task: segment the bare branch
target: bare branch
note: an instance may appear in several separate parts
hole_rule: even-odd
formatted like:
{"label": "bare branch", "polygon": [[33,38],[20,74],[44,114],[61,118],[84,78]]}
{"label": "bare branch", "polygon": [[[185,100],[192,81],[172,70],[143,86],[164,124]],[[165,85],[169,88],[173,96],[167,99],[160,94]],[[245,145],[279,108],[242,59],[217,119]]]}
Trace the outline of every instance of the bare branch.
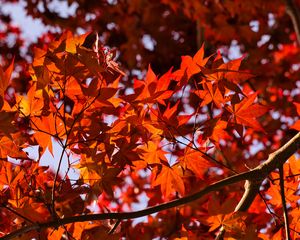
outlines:
{"label": "bare branch", "polygon": [[8,239],[12,239],[20,235],[28,232],[33,230],[38,231],[48,228],[56,228],[62,225],[77,222],[91,221],[96,220],[117,219],[117,220],[138,218],[152,214],[161,211],[165,210],[192,202],[202,197],[211,192],[217,191],[221,188],[244,180],[256,178],[259,174],[259,170],[252,170],[247,172],[246,172],[232,176],[217,182],[208,186],[195,194],[178,199],[139,211],[119,213],[110,213],[94,214],[77,216],[65,218],[48,222],[42,223],[37,223],[20,229],[5,236],[0,239],[6,240]]}
{"label": "bare branch", "polygon": [[[248,210],[259,191],[260,186],[264,178],[266,178],[269,173],[273,171],[277,168],[281,168],[284,163],[300,148],[300,132],[294,136],[291,140],[276,151],[269,155],[268,159],[257,167],[254,169],[261,170],[261,175],[246,181],[245,186],[245,191],[240,201],[236,207],[235,211],[246,211]],[[216,238],[216,239],[221,240],[223,235],[225,234],[225,230],[222,226]]]}

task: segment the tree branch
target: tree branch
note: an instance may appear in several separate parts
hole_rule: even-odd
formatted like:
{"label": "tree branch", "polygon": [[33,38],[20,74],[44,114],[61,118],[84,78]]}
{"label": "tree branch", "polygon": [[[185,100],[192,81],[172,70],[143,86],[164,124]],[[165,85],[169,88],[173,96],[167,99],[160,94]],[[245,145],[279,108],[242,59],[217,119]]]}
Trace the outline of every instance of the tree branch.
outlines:
{"label": "tree branch", "polygon": [[178,199],[139,211],[119,213],[108,213],[85,215],[70,217],[43,223],[38,223],[22,228],[7,235],[1,238],[2,240],[12,239],[20,235],[34,230],[38,231],[52,227],[56,228],[62,225],[77,222],[91,221],[96,220],[117,219],[117,220],[137,218],[155,213],[164,210],[190,203],[201,198],[202,197],[211,192],[216,191],[223,187],[242,181],[246,180],[250,181],[246,185],[245,193],[236,208],[240,211],[246,211],[253,201],[257,193],[256,191],[263,179],[267,177],[270,172],[283,165],[287,159],[295,153],[300,148],[300,131],[288,142],[275,152],[269,155],[269,157],[266,161],[255,168],[246,172],[234,175],[210,185],[195,194]]}
{"label": "tree branch", "polygon": [[[245,191],[240,201],[236,207],[234,211],[247,211],[250,206],[258,193],[259,193],[259,189],[263,180],[268,176],[268,174],[278,168],[280,169],[285,162],[300,148],[300,132],[295,135],[292,139],[276,151],[270,154],[267,160],[263,163],[256,167],[255,169],[261,171],[261,176],[257,176],[257,178],[253,178],[246,181],[245,186]],[[225,228],[221,227],[219,232],[216,237],[217,240],[222,240],[225,233]]]}
{"label": "tree branch", "polygon": [[292,21],[294,30],[295,31],[298,43],[299,46],[300,44],[300,15],[299,10],[294,1],[292,0],[285,0],[286,6],[286,12],[290,17]]}
{"label": "tree branch", "polygon": [[284,145],[276,151],[270,154],[267,160],[254,169],[261,170],[267,177],[266,173],[267,174],[283,165],[287,160],[290,157],[300,148],[300,132],[297,133],[297,134]]}
{"label": "tree branch", "polygon": [[[245,185],[245,191],[241,199],[237,205],[235,209],[235,211],[247,211],[250,206],[254,200],[256,196],[259,192],[260,184],[261,186],[262,180],[260,179],[256,180],[246,180]],[[216,240],[222,240],[224,236],[225,232],[225,228],[222,226],[215,239]]]}
{"label": "tree branch", "polygon": [[117,219],[117,220],[138,218],[152,214],[160,211],[165,210],[192,202],[202,197],[211,192],[217,191],[221,188],[244,180],[256,178],[259,174],[258,170],[252,170],[241,174],[237,174],[217,182],[208,186],[195,194],[178,199],[139,211],[119,213],[107,213],[95,214],[76,216],[51,221],[43,223],[38,223],[22,228],[7,235],[1,238],[3,240],[12,239],[20,235],[34,230],[39,231],[50,227],[56,228],[62,225],[77,222],[91,221],[96,220]]}

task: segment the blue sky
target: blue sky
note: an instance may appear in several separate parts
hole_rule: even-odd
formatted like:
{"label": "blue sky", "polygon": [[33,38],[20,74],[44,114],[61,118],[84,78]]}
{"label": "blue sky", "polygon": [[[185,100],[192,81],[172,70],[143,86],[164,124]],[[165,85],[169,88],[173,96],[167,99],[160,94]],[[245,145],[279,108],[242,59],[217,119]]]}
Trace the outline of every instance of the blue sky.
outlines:
{"label": "blue sky", "polygon": [[[57,31],[57,29],[48,27],[43,24],[40,19],[34,19],[30,16],[27,16],[25,11],[26,1],[21,1],[18,3],[4,3],[0,0],[1,7],[1,11],[5,14],[9,14],[12,18],[14,25],[19,27],[22,31],[22,37],[23,37],[30,42],[35,42],[40,35],[50,30]],[[48,6],[50,10],[54,10],[58,12],[62,17],[67,17],[74,14],[77,8],[76,3],[72,3],[69,7],[67,1],[63,1],[53,0],[49,6]],[[43,6],[39,3],[38,7],[40,11],[43,11]]]}

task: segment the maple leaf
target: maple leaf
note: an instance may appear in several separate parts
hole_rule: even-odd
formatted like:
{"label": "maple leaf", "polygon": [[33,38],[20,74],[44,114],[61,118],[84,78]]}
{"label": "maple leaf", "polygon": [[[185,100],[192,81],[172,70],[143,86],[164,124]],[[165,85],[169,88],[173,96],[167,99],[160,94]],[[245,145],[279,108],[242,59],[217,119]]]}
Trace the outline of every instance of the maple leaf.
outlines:
{"label": "maple leaf", "polygon": [[211,140],[219,147],[219,143],[220,139],[227,138],[228,134],[225,130],[226,130],[228,124],[227,123],[227,122],[219,118],[213,118],[215,119],[211,119],[206,122],[205,121],[205,126],[203,129],[204,133],[204,137],[208,137]]}
{"label": "maple leaf", "polygon": [[[50,217],[49,213],[47,209],[43,203],[36,203],[31,199],[27,197],[23,197],[20,199],[14,200],[10,200],[9,203],[13,205],[15,209],[20,215],[24,216],[32,221],[41,222],[46,220]],[[16,196],[19,197],[21,196]]]}
{"label": "maple leaf", "polygon": [[194,91],[195,94],[201,99],[202,99],[201,105],[200,105],[201,107],[206,105],[210,103],[210,102],[214,102],[218,108],[219,107],[220,107],[224,100],[224,99],[218,87],[209,82],[203,84],[203,90],[198,90]]}
{"label": "maple leaf", "polygon": [[[288,179],[292,181],[292,180],[296,181],[294,180],[298,179],[298,173],[300,172],[299,159],[294,155],[288,159],[287,165],[286,163],[284,166],[284,175],[292,177]],[[295,176],[294,179],[292,176]]]}
{"label": "maple leaf", "polygon": [[40,65],[42,66],[33,66],[33,69],[34,75],[32,75],[33,80],[37,82],[37,89],[42,89],[50,83],[51,79],[51,73],[46,66]]}
{"label": "maple leaf", "polygon": [[241,101],[236,103],[234,101],[233,106],[227,106],[226,108],[229,112],[233,114],[233,121],[235,124],[239,124],[241,125],[250,127],[256,130],[263,131],[264,131],[260,124],[256,119],[257,117],[261,116],[266,113],[269,109],[268,107],[260,105],[254,102],[257,96],[257,93],[252,93],[249,97],[245,98]]}
{"label": "maple leaf", "polygon": [[239,214],[240,213],[232,213],[230,214],[221,214],[209,217],[206,221],[210,226],[210,227],[209,231],[213,231],[222,226],[224,226],[227,231],[229,230],[236,229],[234,230],[239,231],[246,230],[241,228],[245,228],[245,225],[241,225],[237,224],[237,220],[240,219]]}
{"label": "maple leaf", "polygon": [[48,231],[48,234],[47,239],[50,240],[54,240],[61,239],[62,235],[64,234],[65,230],[63,227],[59,227],[58,229]]}
{"label": "maple leaf", "polygon": [[184,151],[183,156],[179,157],[179,159],[178,160],[183,167],[183,169],[188,169],[195,173],[197,177],[203,179],[206,177],[204,176],[205,172],[207,172],[209,167],[213,166],[210,162],[203,157],[201,152],[194,149],[193,148],[191,144],[187,146]]}
{"label": "maple leaf", "polygon": [[160,164],[161,162],[162,161],[167,162],[165,155],[168,152],[163,151],[160,146],[159,148],[158,142],[148,141],[147,144],[144,145],[138,148],[138,151],[137,151],[143,160],[147,162],[149,164]]}
{"label": "maple leaf", "polygon": [[[65,88],[65,93],[66,97],[70,98],[72,101],[77,102],[80,97],[82,97],[84,89],[86,89],[86,87],[82,84],[74,77],[70,76],[70,77],[66,83]],[[93,93],[97,91],[98,90],[96,86],[92,84],[93,88]],[[89,92],[89,95],[86,96],[94,95],[96,95]],[[85,93],[87,94],[86,91]],[[59,87],[58,85],[57,87]]]}
{"label": "maple leaf", "polygon": [[[65,46],[65,50],[70,53],[74,53],[73,54],[77,53],[77,50],[79,46],[82,46],[87,38],[87,37],[91,36],[91,32],[88,32],[84,34],[77,36],[73,36],[73,34],[69,31],[65,32],[65,36],[61,37],[63,38],[64,37],[66,38],[65,42],[66,42]],[[92,50],[92,48],[87,48],[87,50]],[[92,42],[93,45],[96,40],[95,38],[95,41]]]}
{"label": "maple leaf", "polygon": [[34,135],[33,135],[37,143],[40,147],[41,152],[40,153],[41,155],[48,149],[51,154],[53,153],[52,142],[53,138],[64,138],[65,134],[65,129],[61,119],[57,117],[56,116],[56,115],[52,113],[47,116],[44,116],[33,118],[31,123],[31,127],[34,131]]}
{"label": "maple leaf", "polygon": [[12,163],[8,162],[1,161],[0,168],[0,183],[1,189],[5,186],[9,186],[10,189],[14,191],[16,191],[18,187],[18,183],[22,181],[24,178],[24,171],[21,170],[19,166],[14,167]]}
{"label": "maple leaf", "polygon": [[[180,101],[177,101],[175,105],[172,107],[171,108],[169,103],[166,109],[162,115],[160,120],[162,120],[169,125],[174,127],[177,128],[187,123],[188,121],[192,116],[193,115],[178,115],[178,107],[180,103]],[[151,109],[153,113],[155,112]]]}
{"label": "maple leaf", "polygon": [[14,58],[12,61],[5,71],[4,71],[2,67],[0,65],[0,96],[3,98],[6,90],[10,83],[10,80],[14,65]]}
{"label": "maple leaf", "polygon": [[[298,120],[289,128],[292,128],[296,130],[300,131],[300,120]],[[293,104],[295,105],[298,115],[299,117],[300,115],[300,103],[298,103],[294,102]]]}
{"label": "maple leaf", "polygon": [[221,203],[217,200],[216,195],[213,195],[208,204],[208,214],[211,216],[203,220],[210,226],[210,227],[209,231],[213,231],[222,226],[226,229],[226,232],[230,232],[232,234],[240,234],[240,237],[245,233],[246,229],[245,221],[247,217],[247,213],[237,212],[233,212],[234,209],[236,205],[236,200],[231,198],[227,199],[223,202]]}
{"label": "maple leaf", "polygon": [[[239,71],[240,66],[243,59],[243,57],[241,58],[230,61],[226,63],[222,63],[221,65],[216,68],[210,69],[201,68],[202,71],[205,76],[206,81],[220,81],[225,79],[225,80],[238,84],[247,80],[254,77],[254,75],[248,72],[244,71]],[[222,59],[221,57],[216,60]]]}
{"label": "maple leaf", "polygon": [[101,88],[99,91],[99,97],[97,98],[97,102],[98,102],[103,106],[111,106],[116,107],[123,101],[116,97],[116,96],[118,89],[116,88],[112,88],[109,87],[105,88]]}
{"label": "maple leaf", "polygon": [[34,84],[28,91],[26,96],[22,96],[18,95],[16,97],[17,107],[21,113],[21,117],[34,116],[40,116],[43,108],[44,106],[44,93],[43,89],[37,90],[35,85]]}
{"label": "maple leaf", "polygon": [[134,143],[129,144],[127,140],[123,139],[117,139],[115,142],[118,147],[119,147],[119,151],[116,152],[116,154],[114,154],[112,159],[112,163],[118,163],[118,165],[122,168],[126,165],[133,165],[133,162],[139,159],[138,152],[137,154],[136,148],[138,144],[132,144]]}
{"label": "maple leaf", "polygon": [[171,167],[163,164],[162,167],[161,171],[157,174],[156,179],[152,182],[152,186],[156,186],[160,185],[162,194],[167,198],[176,191],[177,191],[182,195],[184,195],[185,191],[184,183],[178,171],[179,171],[176,167],[176,166]]}
{"label": "maple leaf", "polygon": [[168,122],[173,116],[174,118],[176,111],[177,113],[179,103],[181,102],[179,101],[177,101],[175,105],[172,107],[170,107],[170,104],[168,105],[166,110],[165,111],[162,116],[162,118],[167,120]]}
{"label": "maple leaf", "polygon": [[20,134],[11,135],[17,138],[14,141],[13,139],[6,136],[1,137],[0,140],[0,156],[4,158],[8,158],[6,157],[9,156],[13,158],[27,158],[27,156],[20,146],[17,145],[18,141],[17,137],[19,137],[21,138]]}
{"label": "maple leaf", "polygon": [[104,189],[104,191],[111,196],[115,195],[113,194],[112,186],[116,184],[122,180],[116,176],[120,175],[121,169],[119,168],[109,168],[104,164],[100,163],[103,161],[104,154],[96,154],[94,157],[90,157],[83,155],[81,161],[76,166],[80,171],[80,179],[85,183],[92,187],[94,193],[102,193]]}
{"label": "maple leaf", "polygon": [[185,76],[186,75],[187,80],[191,78],[190,77],[200,72],[201,71],[201,67],[204,67],[207,62],[209,58],[210,57],[204,58],[204,44],[203,44],[196,54],[193,57],[193,58],[190,56],[182,56],[181,59],[182,60],[181,63],[180,69],[174,72],[173,74],[173,78],[178,81],[183,79]]}
{"label": "maple leaf", "polygon": [[[45,34],[39,38],[38,45],[42,48],[27,48],[35,50],[32,66],[28,68],[27,54],[18,52],[26,39],[20,38],[20,30],[12,25],[8,17],[0,18],[4,25],[0,32],[1,62],[5,62],[16,54],[15,60],[9,61],[7,70],[0,69],[0,152],[1,156],[0,167],[0,236],[16,231],[21,232],[46,220],[51,228],[20,235],[19,239],[57,239],[71,237],[78,239],[112,238],[147,239],[165,238],[176,239],[212,239],[222,225],[225,239],[282,239],[286,237],[280,219],[274,220],[266,207],[264,200],[258,196],[251,205],[249,220],[245,213],[233,213],[245,190],[241,184],[224,185],[214,193],[215,200],[209,195],[178,209],[168,209],[147,217],[147,221],[136,224],[132,221],[98,220],[67,224],[59,228],[59,218],[83,219],[88,217],[97,218],[104,215],[92,215],[98,210],[108,216],[114,211],[131,217],[134,202],[163,208],[195,198],[198,194],[167,204],[166,199],[183,197],[186,192],[192,194],[198,189],[205,192],[218,186],[231,174],[225,165],[213,168],[205,152],[218,160],[226,158],[226,165],[242,175],[246,174],[245,164],[255,168],[274,150],[279,148],[293,131],[286,131],[291,119],[296,120],[291,128],[299,130],[299,106],[298,75],[299,49],[296,44],[296,35],[286,19],[284,1],[246,1],[239,5],[234,1],[209,1],[208,5],[200,1],[127,1],[125,8],[118,0],[116,4],[99,1],[75,1],[79,6],[74,16],[64,18],[53,12],[47,1],[38,0],[26,7],[28,14],[58,29],[67,27],[74,30],[83,24],[89,29],[98,29],[101,21],[101,37],[106,44],[120,46],[120,57],[130,76],[122,77],[124,73],[114,59],[116,50],[98,46],[97,34],[91,32],[78,36],[66,31],[58,40],[54,40],[55,34]],[[296,154],[284,164],[285,197],[288,203],[291,237],[296,239],[299,228],[298,189],[299,161]],[[43,154],[47,148],[53,153],[52,141],[58,141],[69,161],[66,167],[63,162],[54,168],[39,167],[39,163],[27,158],[22,148],[40,147],[37,154]],[[172,68],[161,76],[154,73],[148,63],[161,72],[169,68],[168,63],[179,65],[175,54],[193,50],[204,38],[210,42],[208,50],[213,51],[214,45],[220,47],[216,58],[204,57],[204,46],[193,56],[183,56],[179,70],[173,72]],[[263,181],[262,186],[275,214],[282,214],[282,203],[278,185],[271,185]],[[248,68],[259,74],[259,80],[247,71],[240,71],[242,58],[224,63],[221,53],[229,59],[236,48],[249,55]],[[259,119],[268,109],[256,101],[257,93],[252,94],[254,88],[261,94],[259,99],[264,105],[273,104],[277,111]],[[145,50],[144,39],[148,34],[153,40],[154,50]],[[132,74],[143,75],[148,65],[148,71],[142,80],[131,79]],[[68,179],[72,170],[79,170],[79,179]],[[255,132],[267,125],[270,136]],[[84,18],[87,9],[93,9],[94,14],[90,20]],[[283,38],[278,35],[282,29],[288,29],[288,38]],[[243,134],[245,128],[246,133],[242,143],[233,133]],[[278,183],[279,176],[274,170],[271,174],[274,183]],[[16,76],[10,84],[10,78],[13,68],[15,62]],[[257,25],[253,19],[259,19],[259,31],[252,29],[251,25]],[[45,4],[43,14],[36,6],[41,2]],[[276,24],[269,24],[273,18],[271,12],[276,16]],[[259,151],[251,151],[259,141]],[[186,146],[187,139],[193,139],[193,144]],[[265,41],[266,35],[271,37],[271,41]],[[250,176],[248,181],[257,181]],[[295,109],[290,103],[294,100]],[[12,46],[10,36],[14,37]]]}
{"label": "maple leaf", "polygon": [[[273,205],[273,206],[277,207],[281,207],[282,205],[282,200],[280,191],[280,187],[279,185],[271,184],[271,185],[266,193],[271,197],[271,199],[267,201]],[[287,202],[288,203],[292,204],[296,202],[298,198],[295,194],[297,190],[295,189],[294,188],[292,184],[291,186],[293,187],[290,187],[288,183],[285,183],[284,194],[285,197]],[[278,174],[277,175],[278,177]],[[274,175],[273,176],[274,178]]]}
{"label": "maple leaf", "polygon": [[17,130],[13,123],[14,123],[15,115],[16,115],[15,112],[11,112],[1,111],[0,114],[0,131],[8,136],[11,136],[9,135]]}
{"label": "maple leaf", "polygon": [[95,52],[91,50],[85,49],[78,46],[76,52],[77,50],[78,55],[78,59],[84,66],[88,68],[90,72],[91,72],[96,76],[100,77],[102,75],[99,73],[105,72],[106,70],[104,66],[100,64],[100,63],[98,59],[98,54]]}
{"label": "maple leaf", "polygon": [[151,68],[150,64],[144,81],[139,80],[135,80],[134,83],[134,88],[136,92],[138,94],[135,100],[139,100],[145,103],[151,103],[158,102],[164,105],[166,105],[165,104],[164,100],[170,98],[173,93],[173,91],[169,91],[168,88],[172,76],[171,69],[169,71],[159,78],[157,78],[157,77]]}

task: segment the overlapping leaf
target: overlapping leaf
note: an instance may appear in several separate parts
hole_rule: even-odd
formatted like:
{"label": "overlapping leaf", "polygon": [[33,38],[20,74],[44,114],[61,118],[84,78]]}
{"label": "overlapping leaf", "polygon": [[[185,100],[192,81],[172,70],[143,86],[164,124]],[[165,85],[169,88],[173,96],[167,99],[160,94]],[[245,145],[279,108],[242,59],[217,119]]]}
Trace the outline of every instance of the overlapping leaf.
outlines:
{"label": "overlapping leaf", "polygon": [[211,162],[210,162],[202,156],[201,150],[195,150],[191,144],[190,145],[186,147],[184,151],[183,156],[178,159],[180,163],[183,167],[184,169],[188,169],[195,173],[196,176],[202,179],[205,179],[205,174],[208,170],[209,167],[213,166]]}
{"label": "overlapping leaf", "polygon": [[260,124],[256,119],[256,118],[261,116],[266,113],[269,109],[269,108],[258,104],[254,102],[257,96],[257,93],[256,93],[251,94],[251,95],[239,102],[233,102],[233,106],[229,106],[226,108],[233,116],[233,121],[234,123],[253,128],[253,129],[263,131],[263,129]]}
{"label": "overlapping leaf", "polygon": [[209,58],[204,58],[204,45],[202,45],[202,46],[198,51],[193,57],[193,58],[190,56],[182,56],[180,69],[174,72],[173,75],[174,79],[178,81],[183,79],[184,78],[190,79],[191,76],[200,72],[201,71],[201,67],[204,67],[207,62]]}
{"label": "overlapping leaf", "polygon": [[163,163],[161,171],[157,174],[156,179],[152,182],[152,186],[158,186],[158,184],[161,188],[162,195],[168,198],[169,197],[176,192],[181,193],[179,194],[184,195],[185,191],[184,183],[180,175],[179,169],[175,168],[177,166],[171,167],[164,164]]}

